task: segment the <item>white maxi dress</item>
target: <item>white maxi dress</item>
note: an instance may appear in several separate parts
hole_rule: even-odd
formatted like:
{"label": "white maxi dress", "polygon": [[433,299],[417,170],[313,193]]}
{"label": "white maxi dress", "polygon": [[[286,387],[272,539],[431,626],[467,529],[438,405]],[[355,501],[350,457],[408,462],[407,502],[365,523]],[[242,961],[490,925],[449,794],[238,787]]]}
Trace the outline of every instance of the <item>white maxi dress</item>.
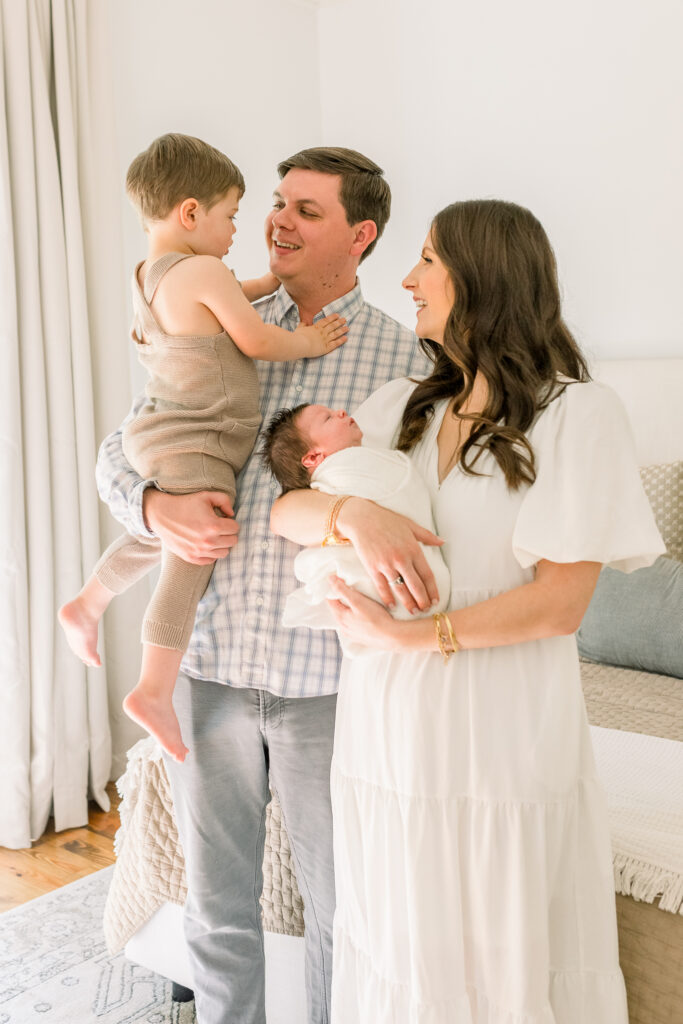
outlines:
{"label": "white maxi dress", "polygon": [[[509,646],[460,652],[444,663],[440,654],[382,652],[343,663],[338,701],[332,779],[337,910],[334,919],[333,1024],[628,1024],[623,978],[619,970],[612,865],[603,794],[597,781],[581,687],[575,636],[561,636]],[[431,492],[435,520],[452,581],[449,609],[463,608],[533,580],[536,561],[600,561],[628,571],[651,563],[664,550],[637,471],[633,440],[623,408],[613,391],[596,383],[573,383],[542,412],[528,434],[538,460],[535,484],[510,492],[493,458],[484,456],[477,466],[486,476],[467,476],[458,466],[438,485],[436,439],[447,402],[438,403],[430,425],[412,455]],[[392,444],[413,382],[399,379],[381,388],[354,414],[372,445]]]}

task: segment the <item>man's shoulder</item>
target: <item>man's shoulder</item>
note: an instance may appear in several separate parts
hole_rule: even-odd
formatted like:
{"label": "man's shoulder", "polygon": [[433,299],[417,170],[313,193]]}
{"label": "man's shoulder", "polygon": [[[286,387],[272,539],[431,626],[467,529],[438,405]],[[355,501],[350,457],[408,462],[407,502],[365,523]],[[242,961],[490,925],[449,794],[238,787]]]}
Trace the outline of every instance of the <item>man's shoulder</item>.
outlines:
{"label": "man's shoulder", "polygon": [[412,344],[416,343],[416,336],[414,332],[402,323],[379,308],[363,300],[360,312],[366,319],[370,323],[384,333],[393,334],[399,338]]}
{"label": "man's shoulder", "polygon": [[271,315],[274,308],[278,293],[276,292],[263,298],[259,299],[252,303],[253,307],[259,314],[263,320],[266,320],[269,315]]}

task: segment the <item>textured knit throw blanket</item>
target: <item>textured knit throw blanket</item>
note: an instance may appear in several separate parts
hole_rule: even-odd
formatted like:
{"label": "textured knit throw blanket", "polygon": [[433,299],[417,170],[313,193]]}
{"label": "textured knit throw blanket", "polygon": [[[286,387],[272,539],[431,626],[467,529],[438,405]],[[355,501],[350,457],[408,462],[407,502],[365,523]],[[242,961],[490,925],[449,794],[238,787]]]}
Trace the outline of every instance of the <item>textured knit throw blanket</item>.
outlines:
{"label": "textured knit throw blanket", "polygon": [[660,895],[660,909],[683,914],[683,743],[673,740],[592,726],[591,732],[599,776],[607,793],[609,821],[613,852],[616,891],[650,903]]}
{"label": "textured knit throw blanket", "polygon": [[[176,827],[169,783],[159,746],[151,738],[140,741],[129,751],[127,771],[116,783],[122,798],[120,807],[121,825],[115,839],[116,864],[104,912],[104,931],[108,949],[112,955],[120,951],[132,936],[150,919],[163,903],[170,902],[183,905],[186,897],[185,862]],[[266,930],[298,936],[303,935],[303,904],[296,885],[289,843],[283,826],[280,805],[273,799],[267,809],[263,894],[261,900],[263,924]]]}

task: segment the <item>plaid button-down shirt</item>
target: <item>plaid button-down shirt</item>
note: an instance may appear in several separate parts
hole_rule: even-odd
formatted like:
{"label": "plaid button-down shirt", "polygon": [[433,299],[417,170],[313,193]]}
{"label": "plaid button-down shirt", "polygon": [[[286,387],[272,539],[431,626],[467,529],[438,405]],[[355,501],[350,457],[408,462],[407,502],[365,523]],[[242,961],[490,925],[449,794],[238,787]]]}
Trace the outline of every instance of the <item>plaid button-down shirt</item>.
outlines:
{"label": "plaid button-down shirt", "polygon": [[[269,529],[270,509],[280,489],[256,455],[260,441],[237,478],[236,516],[240,524],[239,541],[226,558],[217,561],[209,584],[198,608],[191,642],[181,666],[192,677],[238,686],[264,689],[283,697],[319,696],[336,692],[341,659],[335,631],[284,628],[281,623],[285,597],[297,586],[292,563],[300,547],[272,534]],[[336,312],[348,320],[349,336],[345,345],[322,358],[279,363],[258,361],[263,421],[265,425],[277,410],[307,402],[353,410],[386,381],[403,376],[425,377],[430,367],[412,332],[363,300],[359,284],[350,292],[324,307],[320,317]],[[120,430],[105,439],[98,455],[97,480],[101,497],[130,532],[149,536],[142,517],[142,498],[146,485],[124,459]],[[293,331],[300,321],[297,306],[282,286],[276,294],[256,305],[264,321]],[[143,398],[134,403],[130,416],[134,416]]]}

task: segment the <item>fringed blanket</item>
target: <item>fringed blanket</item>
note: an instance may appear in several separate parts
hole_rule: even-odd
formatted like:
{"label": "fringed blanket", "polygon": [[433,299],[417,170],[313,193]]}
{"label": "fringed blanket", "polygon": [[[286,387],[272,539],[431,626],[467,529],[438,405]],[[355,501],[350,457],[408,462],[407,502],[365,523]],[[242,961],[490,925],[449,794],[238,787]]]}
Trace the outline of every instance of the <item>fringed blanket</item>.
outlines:
{"label": "fringed blanket", "polygon": [[676,913],[683,913],[683,743],[673,740],[592,726],[591,732],[599,776],[607,793],[610,830],[612,841],[616,892],[650,903],[660,896],[659,908]]}

